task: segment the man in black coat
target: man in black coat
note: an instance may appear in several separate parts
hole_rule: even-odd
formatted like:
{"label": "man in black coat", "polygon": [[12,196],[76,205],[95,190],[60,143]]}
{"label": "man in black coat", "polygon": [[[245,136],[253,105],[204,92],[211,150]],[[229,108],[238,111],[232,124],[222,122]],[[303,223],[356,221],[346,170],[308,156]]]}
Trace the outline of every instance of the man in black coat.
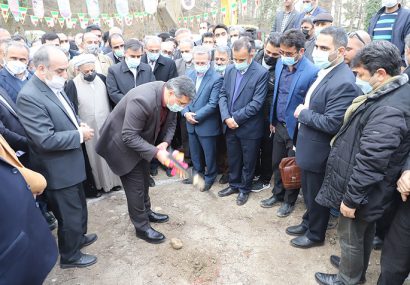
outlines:
{"label": "man in black coat", "polygon": [[[400,75],[401,59],[400,52],[396,46],[386,41],[372,42],[358,53],[354,61],[354,69],[357,73],[357,81],[365,94],[356,98],[345,114],[343,126],[333,140],[333,144],[326,169],[326,175],[319,193],[316,198],[317,203],[325,207],[340,208],[338,233],[341,249],[341,255],[340,259],[334,256],[330,259],[339,266],[339,274],[332,274],[316,273],[315,277],[320,284],[359,284],[365,282],[365,276],[370,256],[375,229],[375,221],[381,217],[386,209],[392,202],[397,188],[396,184],[410,149],[410,88],[407,75]],[[394,241],[400,244],[400,238]],[[402,253],[408,255],[408,251]]]}
{"label": "man in black coat", "polygon": [[108,71],[106,82],[108,93],[112,101],[116,104],[133,88],[149,82],[156,81],[149,65],[140,61],[143,53],[143,45],[137,40],[130,39],[126,42],[124,47],[125,51],[125,60],[122,61],[110,67]]}
{"label": "man in black coat", "polygon": [[324,241],[329,217],[329,209],[318,204],[314,200],[322,184],[325,173],[326,163],[330,150],[330,141],[341,127],[345,111],[352,101],[360,92],[355,83],[355,77],[343,58],[348,40],[344,30],[336,27],[328,27],[321,31],[317,39],[313,57],[315,64],[321,69],[316,80],[309,89],[306,95],[304,104],[297,107],[294,114],[300,123],[296,146],[296,160],[302,171],[302,185],[303,195],[307,209],[300,225],[288,227],[285,231],[291,235],[300,235],[290,241],[293,247],[306,248],[322,245]]}

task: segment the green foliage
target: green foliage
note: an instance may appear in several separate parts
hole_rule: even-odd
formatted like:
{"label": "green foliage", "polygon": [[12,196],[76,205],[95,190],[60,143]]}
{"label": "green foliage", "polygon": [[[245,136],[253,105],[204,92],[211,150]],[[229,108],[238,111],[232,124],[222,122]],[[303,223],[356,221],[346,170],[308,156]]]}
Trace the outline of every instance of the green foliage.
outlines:
{"label": "green foliage", "polygon": [[367,30],[368,26],[370,25],[370,21],[373,16],[377,13],[377,11],[381,9],[381,0],[368,0],[364,8],[365,16],[364,22],[365,26],[365,30]]}

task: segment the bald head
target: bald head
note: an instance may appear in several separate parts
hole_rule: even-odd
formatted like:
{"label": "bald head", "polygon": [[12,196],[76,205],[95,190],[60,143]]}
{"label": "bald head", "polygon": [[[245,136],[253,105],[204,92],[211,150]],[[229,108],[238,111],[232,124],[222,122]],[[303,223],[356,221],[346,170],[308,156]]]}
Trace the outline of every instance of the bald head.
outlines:
{"label": "bald head", "polygon": [[346,62],[349,66],[350,65],[353,59],[360,50],[362,49],[371,42],[371,38],[369,34],[365,31],[361,30],[358,30],[358,31],[350,33],[348,37],[348,43],[346,48],[345,59],[345,64]]}
{"label": "bald head", "polygon": [[9,40],[11,39],[11,35],[10,34],[6,29],[0,28],[0,41],[4,41]]}

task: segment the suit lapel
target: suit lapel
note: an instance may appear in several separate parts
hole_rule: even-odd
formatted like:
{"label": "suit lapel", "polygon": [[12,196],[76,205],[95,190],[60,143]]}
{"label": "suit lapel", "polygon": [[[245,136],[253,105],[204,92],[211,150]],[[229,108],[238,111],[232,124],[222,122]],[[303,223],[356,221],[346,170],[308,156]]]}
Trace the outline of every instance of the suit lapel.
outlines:
{"label": "suit lapel", "polygon": [[289,95],[287,100],[286,109],[290,103],[292,98],[294,95],[295,88],[303,72],[304,68],[304,63],[305,57],[303,57],[301,62],[300,63],[292,81],[292,83],[289,91]]}
{"label": "suit lapel", "polygon": [[[235,101],[238,99],[242,92],[245,86],[251,77],[252,75],[252,71],[254,68],[254,63],[252,60],[252,62],[248,69],[245,73],[240,84],[238,88],[238,95],[236,96]],[[234,92],[235,94],[235,89]],[[235,103],[234,101],[233,103]],[[235,85],[234,86],[235,88]]]}
{"label": "suit lapel", "polygon": [[4,94],[4,95],[0,93],[0,104],[2,104],[11,114],[17,118],[16,107],[14,103],[8,96],[9,95]]}
{"label": "suit lapel", "polygon": [[293,10],[290,15],[286,24],[285,29],[286,30],[289,26],[291,22],[292,24],[293,19],[296,17],[296,13],[295,10]]}
{"label": "suit lapel", "polygon": [[198,89],[198,91],[194,100],[194,104],[197,101],[201,94],[205,86],[205,85],[209,78],[209,69],[204,76]]}

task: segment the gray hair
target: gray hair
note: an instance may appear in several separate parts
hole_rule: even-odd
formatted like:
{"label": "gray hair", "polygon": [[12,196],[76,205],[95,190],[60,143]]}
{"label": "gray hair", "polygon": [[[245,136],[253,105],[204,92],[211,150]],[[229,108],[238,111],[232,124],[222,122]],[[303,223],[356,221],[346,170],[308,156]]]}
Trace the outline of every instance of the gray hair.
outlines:
{"label": "gray hair", "polygon": [[192,100],[195,96],[195,85],[191,79],[188,76],[185,75],[173,78],[166,82],[166,88],[174,91],[176,97],[181,98],[182,96],[186,96]]}
{"label": "gray hair", "polygon": [[340,47],[345,47],[346,49],[348,42],[348,38],[346,33],[344,29],[342,28],[332,26],[324,29],[319,33],[321,34],[328,35],[332,37],[333,41],[333,45],[334,44],[336,49]]}
{"label": "gray hair", "polygon": [[215,48],[215,52],[224,53],[228,55],[228,59],[232,58],[231,57],[232,50],[227,46],[218,46]]}
{"label": "gray hair", "polygon": [[5,47],[5,51],[4,52],[5,56],[7,56],[8,52],[11,47],[23,48],[27,50],[28,55],[30,54],[29,47],[27,45],[17,41],[9,41]]}
{"label": "gray hair", "polygon": [[194,42],[189,38],[184,38],[179,42],[179,46],[180,45],[184,43],[189,43],[191,47],[191,49],[194,48]]}
{"label": "gray hair", "polygon": [[55,46],[45,45],[41,47],[34,53],[33,60],[32,59],[33,64],[36,68],[40,65],[44,65],[48,68],[50,65],[50,54],[54,52],[58,53],[59,52],[63,53],[65,55],[63,50],[60,48]]}
{"label": "gray hair", "polygon": [[198,55],[206,54],[208,55],[208,59],[211,60],[211,53],[209,49],[203,46],[195,46],[193,49],[193,56]]}
{"label": "gray hair", "polygon": [[236,51],[240,51],[243,48],[247,49],[248,53],[251,53],[252,47],[252,45],[247,37],[242,37],[235,41],[234,42],[232,46],[232,50],[238,52]]}
{"label": "gray hair", "polygon": [[239,31],[240,34],[242,34],[246,31],[245,30],[243,27],[236,25],[229,27],[229,32],[234,31]]}
{"label": "gray hair", "polygon": [[405,44],[406,48],[410,48],[410,34],[408,34],[405,38]]}
{"label": "gray hair", "polygon": [[186,28],[179,28],[175,33],[175,38],[181,34],[184,33],[189,33],[190,35],[192,34],[191,30],[190,30]]}
{"label": "gray hair", "polygon": [[150,36],[146,36],[144,39],[144,44],[146,47],[149,43],[153,42],[159,44],[163,43],[162,42],[162,39],[156,36],[152,36],[152,35]]}

